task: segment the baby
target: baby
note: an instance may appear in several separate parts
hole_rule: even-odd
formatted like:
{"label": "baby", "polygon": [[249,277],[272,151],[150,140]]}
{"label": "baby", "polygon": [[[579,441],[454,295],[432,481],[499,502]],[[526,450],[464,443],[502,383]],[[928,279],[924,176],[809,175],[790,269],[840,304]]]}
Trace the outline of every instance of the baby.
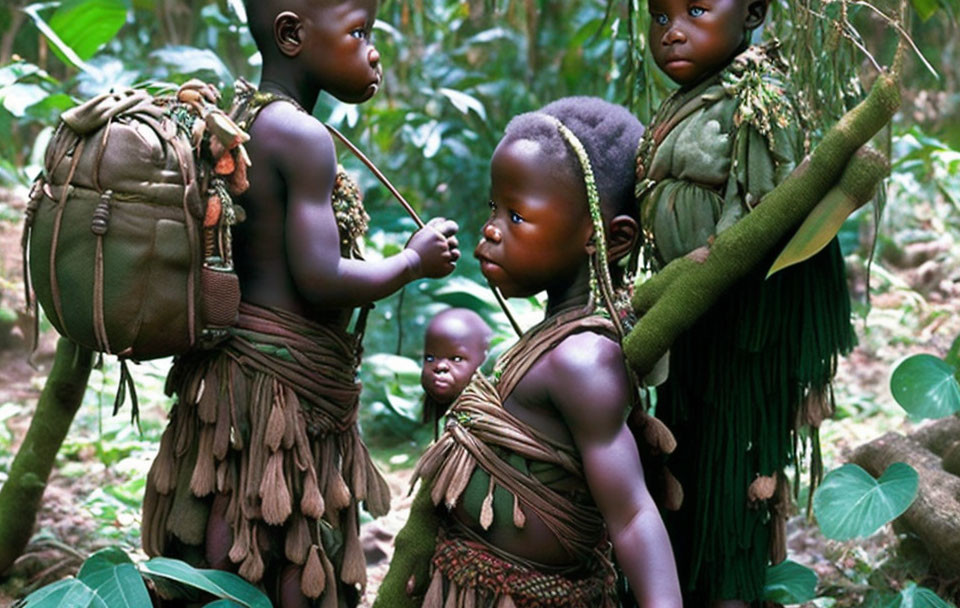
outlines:
{"label": "baby", "polygon": [[492,333],[489,327],[477,313],[465,308],[453,308],[442,311],[433,317],[427,327],[425,336],[421,384],[425,392],[423,414],[423,423],[432,423],[436,440],[439,420],[463,390],[476,370],[486,358]]}

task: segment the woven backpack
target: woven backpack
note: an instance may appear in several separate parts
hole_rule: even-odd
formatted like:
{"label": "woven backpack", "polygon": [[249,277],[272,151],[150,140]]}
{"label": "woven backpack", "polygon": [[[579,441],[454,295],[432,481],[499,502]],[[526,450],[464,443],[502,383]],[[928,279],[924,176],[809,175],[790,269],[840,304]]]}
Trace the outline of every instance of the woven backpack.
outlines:
{"label": "woven backpack", "polygon": [[[130,89],[107,93],[65,112],[45,152],[44,170],[31,189],[22,242],[29,305],[31,286],[47,317],[60,334],[91,350],[118,355],[123,360],[141,361],[179,354],[217,342],[236,321],[240,298],[239,283],[232,266],[230,227],[243,217],[230,198],[246,189],[246,167],[250,162],[242,145],[248,138],[215,103],[220,98],[213,87],[192,80],[172,96],[155,96],[144,90]],[[133,387],[124,364],[124,380]]]}

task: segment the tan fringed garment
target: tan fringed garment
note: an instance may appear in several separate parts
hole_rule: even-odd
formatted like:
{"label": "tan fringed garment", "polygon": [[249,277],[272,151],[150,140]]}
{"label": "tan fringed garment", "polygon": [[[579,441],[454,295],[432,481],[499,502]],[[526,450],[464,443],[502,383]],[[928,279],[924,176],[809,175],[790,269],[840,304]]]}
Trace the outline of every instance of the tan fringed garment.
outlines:
{"label": "tan fringed garment", "polygon": [[[476,559],[450,559],[459,552],[480,550],[479,537],[465,544],[456,540],[440,543],[434,557],[434,577],[424,603],[424,608],[444,608],[448,606],[587,606],[595,608],[615,605],[613,599],[615,578],[610,561],[610,548],[601,514],[589,497],[580,458],[575,447],[557,442],[508,413],[502,403],[538,358],[573,333],[588,331],[614,336],[610,321],[577,308],[552,318],[528,332],[498,360],[494,373],[495,385],[478,372],[451,408],[443,435],[422,457],[414,474],[430,486],[433,504],[444,502],[451,509],[463,495],[477,467],[489,474],[491,481],[479,515],[480,525],[487,530],[494,521],[493,495],[496,484],[514,496],[513,526],[525,526],[524,509],[536,514],[590,575],[581,582],[592,591],[585,603],[578,603],[564,586],[572,582],[562,577],[530,579],[541,574],[493,547],[488,547],[503,577],[485,576]],[[507,456],[514,453],[529,461],[551,465],[566,473],[560,484],[545,484],[533,475],[522,472],[508,462]],[[528,597],[529,588],[538,588],[540,599]],[[502,578],[517,584],[513,587],[495,582]],[[575,583],[577,598],[584,595],[583,589]],[[512,561],[518,570],[502,569]],[[566,598],[557,604],[557,596]]]}
{"label": "tan fringed garment", "polygon": [[[148,477],[143,516],[142,543],[148,556],[168,554],[175,539],[187,546],[203,547],[212,498],[218,494],[228,497],[227,519],[234,538],[228,557],[239,566],[239,574],[251,582],[259,582],[268,563],[291,562],[304,567],[300,588],[309,599],[323,596],[323,606],[338,606],[338,580],[346,586],[366,585],[365,562],[358,536],[358,502],[365,501],[365,509],[377,518],[389,510],[389,490],[359,436],[356,420],[361,386],[356,377],[360,348],[357,336],[311,322],[288,312],[242,304],[239,322],[230,339],[215,350],[179,357],[168,378],[167,391],[179,395]],[[260,543],[273,536],[272,554]]]}

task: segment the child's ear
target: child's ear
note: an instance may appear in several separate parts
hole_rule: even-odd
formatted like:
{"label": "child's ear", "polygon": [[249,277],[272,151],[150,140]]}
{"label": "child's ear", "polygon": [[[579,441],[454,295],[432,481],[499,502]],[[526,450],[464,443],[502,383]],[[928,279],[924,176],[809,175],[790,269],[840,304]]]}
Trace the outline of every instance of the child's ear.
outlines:
{"label": "child's ear", "polygon": [[613,218],[606,230],[607,238],[608,261],[612,262],[618,260],[630,254],[636,244],[639,237],[639,226],[637,221],[633,218],[627,215],[620,215]]}
{"label": "child's ear", "polygon": [[769,0],[748,0],[746,21],[745,22],[745,28],[749,30],[757,28],[764,22],[769,2]]}
{"label": "child's ear", "polygon": [[274,23],[274,37],[278,48],[283,55],[290,57],[294,57],[299,54],[302,48],[302,25],[301,18],[295,13],[288,11],[283,11],[276,16]]}

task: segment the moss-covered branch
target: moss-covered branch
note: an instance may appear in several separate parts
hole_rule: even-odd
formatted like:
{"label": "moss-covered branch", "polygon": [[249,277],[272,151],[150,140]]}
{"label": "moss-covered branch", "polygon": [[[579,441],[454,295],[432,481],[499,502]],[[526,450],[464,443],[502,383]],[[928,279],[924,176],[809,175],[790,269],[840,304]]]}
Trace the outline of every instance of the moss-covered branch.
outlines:
{"label": "moss-covered branch", "polygon": [[78,346],[64,338],[60,338],[51,371],[37,404],[36,410],[25,438],[13,462],[8,479],[0,489],[0,573],[4,573],[21,553],[31,537],[38,509],[57,454],[82,401],[94,358],[92,351]]}
{"label": "moss-covered branch", "polygon": [[[434,552],[440,523],[440,518],[430,496],[429,488],[421,484],[412,504],[407,522],[395,538],[395,552],[388,571],[379,589],[373,608],[417,608],[421,603],[413,598],[424,596],[429,579],[430,562]],[[407,589],[413,577],[412,589]]]}
{"label": "moss-covered branch", "polygon": [[625,356],[641,377],[649,372],[678,336],[687,329],[720,298],[726,290],[768,257],[772,249],[794,230],[830,191],[838,189],[851,200],[865,202],[872,198],[877,185],[888,171],[888,160],[877,151],[864,146],[890,119],[900,104],[899,83],[893,75],[884,74],[879,77],[867,98],[843,117],[826,135],[813,152],[784,182],[764,197],[756,209],[732,227],[717,236],[705,261],[682,258],[673,261],[658,274],[637,286],[632,302],[639,321],[623,342]]}

